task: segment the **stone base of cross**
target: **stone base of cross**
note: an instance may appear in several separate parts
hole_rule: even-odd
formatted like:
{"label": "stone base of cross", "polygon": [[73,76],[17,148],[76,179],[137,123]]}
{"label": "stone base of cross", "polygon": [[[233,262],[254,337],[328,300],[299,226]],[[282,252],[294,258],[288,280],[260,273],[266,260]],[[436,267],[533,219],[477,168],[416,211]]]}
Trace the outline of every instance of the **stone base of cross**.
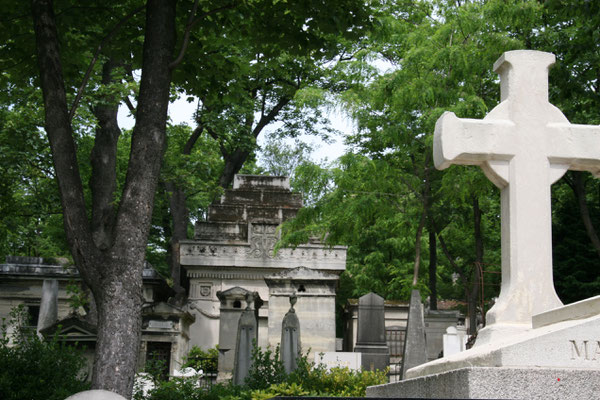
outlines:
{"label": "stone base of cross", "polygon": [[487,326],[478,335],[477,345],[511,333],[531,329],[533,315],[563,306],[554,289],[552,265],[551,208],[551,186],[569,169],[590,171],[600,177],[600,127],[570,124],[562,112],[548,101],[548,70],[555,60],[554,54],[535,51],[520,50],[505,52],[494,65],[494,69],[501,77],[501,103],[482,120],[456,118],[454,113],[446,112],[437,121],[434,137],[434,163],[439,170],[454,164],[467,164],[480,166],[488,178],[501,189],[501,222],[502,282],[500,295],[496,303],[487,314]]}

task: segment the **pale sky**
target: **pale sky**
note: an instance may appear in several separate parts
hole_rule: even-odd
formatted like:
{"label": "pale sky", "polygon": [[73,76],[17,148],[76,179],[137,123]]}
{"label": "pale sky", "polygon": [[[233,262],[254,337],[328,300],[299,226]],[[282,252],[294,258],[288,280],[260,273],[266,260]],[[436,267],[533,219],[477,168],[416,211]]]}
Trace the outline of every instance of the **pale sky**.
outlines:
{"label": "pale sky", "polygon": [[[313,155],[313,161],[317,162],[321,161],[326,157],[330,163],[344,154],[345,147],[343,144],[343,138],[337,138],[336,142],[328,144],[313,136],[307,136],[302,139],[313,145],[318,145],[318,148]],[[185,98],[181,98],[170,104],[169,109],[169,114],[172,124],[188,123],[192,128],[196,125],[192,117],[197,105],[196,102],[188,103]],[[334,112],[328,113],[333,127],[347,136],[352,130],[352,121],[340,112]],[[119,110],[118,121],[121,128],[128,129],[132,128],[135,122],[134,118],[130,116],[127,107],[121,106]],[[259,138],[259,144],[262,143],[263,132]]]}

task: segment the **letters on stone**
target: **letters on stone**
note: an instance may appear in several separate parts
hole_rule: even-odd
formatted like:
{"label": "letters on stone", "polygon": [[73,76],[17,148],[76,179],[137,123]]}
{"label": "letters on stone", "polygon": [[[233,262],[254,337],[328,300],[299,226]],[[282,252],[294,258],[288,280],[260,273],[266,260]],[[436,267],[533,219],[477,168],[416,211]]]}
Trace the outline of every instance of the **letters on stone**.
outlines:
{"label": "letters on stone", "polygon": [[582,340],[584,341],[569,340],[571,351],[571,360],[589,360],[593,361],[600,360],[600,340]]}

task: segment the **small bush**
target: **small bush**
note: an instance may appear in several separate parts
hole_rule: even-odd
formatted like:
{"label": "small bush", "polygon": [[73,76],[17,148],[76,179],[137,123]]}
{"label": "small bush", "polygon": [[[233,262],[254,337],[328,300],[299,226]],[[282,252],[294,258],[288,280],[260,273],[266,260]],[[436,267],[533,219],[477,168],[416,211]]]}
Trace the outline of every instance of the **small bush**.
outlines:
{"label": "small bush", "polygon": [[221,384],[215,385],[210,388],[196,388],[192,379],[175,378],[170,381],[158,382],[156,388],[152,390],[146,398],[134,397],[137,400],[265,400],[277,396],[319,396],[342,397],[364,397],[366,393],[366,387],[387,382],[386,371],[354,371],[347,368],[333,368],[328,371],[323,364],[316,366],[307,359],[308,353],[300,357],[298,361],[298,368],[291,374],[286,374],[282,364],[279,359],[279,347],[263,350],[255,346],[252,353],[253,365],[243,386],[237,386],[230,384]]}
{"label": "small bush", "polygon": [[278,346],[273,350],[269,347],[264,351],[254,343],[252,354],[252,365],[245,380],[245,384],[248,388],[254,390],[259,389],[267,389],[270,385],[282,383],[286,379],[286,375],[284,367],[280,360],[280,351]]}
{"label": "small bush", "polygon": [[218,370],[218,346],[214,348],[209,349],[205,351],[200,348],[194,345],[185,358],[181,369],[188,367],[194,368],[197,371],[201,370],[205,373],[216,373]]}
{"label": "small bush", "polygon": [[[48,340],[40,339],[34,330],[23,328],[27,319],[25,309],[21,306],[11,311],[11,318],[8,323],[3,319],[0,329],[0,399],[7,400],[62,400],[75,393],[88,389],[89,385],[80,373],[85,367],[85,359],[78,350],[61,342],[58,335]],[[12,344],[8,335],[8,326],[13,326],[14,332]]]}

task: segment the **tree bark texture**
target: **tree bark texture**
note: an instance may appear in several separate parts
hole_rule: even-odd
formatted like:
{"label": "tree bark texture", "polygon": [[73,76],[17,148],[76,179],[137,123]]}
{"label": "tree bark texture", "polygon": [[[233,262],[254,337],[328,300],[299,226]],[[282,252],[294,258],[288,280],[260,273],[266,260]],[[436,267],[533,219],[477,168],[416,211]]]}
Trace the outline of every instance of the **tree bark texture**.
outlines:
{"label": "tree bark texture", "polygon": [[434,229],[431,226],[429,229],[429,278],[430,300],[430,310],[437,310],[437,247],[436,245],[437,241]]}
{"label": "tree bark texture", "polygon": [[[116,186],[117,143],[121,132],[117,122],[118,104],[114,99],[107,98],[104,103],[95,107],[93,111],[98,121],[98,126],[91,155],[92,177],[90,181],[90,186],[92,193],[92,217],[91,226],[93,239],[97,247],[102,250],[108,249],[112,243],[112,230],[114,226],[115,210],[114,202]],[[102,71],[102,83],[106,85],[113,83],[111,76],[115,66],[111,59],[104,63]]]}
{"label": "tree bark texture", "polygon": [[146,30],[143,53],[142,72],[136,121],[132,137],[131,153],[126,181],[114,224],[111,217],[115,179],[112,172],[103,169],[113,167],[116,158],[115,145],[118,135],[114,121],[114,108],[96,109],[100,123],[92,156],[93,172],[91,185],[94,193],[92,222],[88,221],[77,160],[75,144],[69,119],[52,0],[32,0],[32,6],[37,52],[45,110],[45,126],[50,144],[62,202],[65,230],[73,258],[82,277],[93,293],[98,313],[98,333],[91,388],[109,390],[127,397],[131,395],[136,370],[141,330],[142,280],[146,246],[159,170],[165,145],[165,134],[171,75],[169,70],[175,39],[175,1],[148,0],[146,7]]}
{"label": "tree bark texture", "polygon": [[415,258],[414,265],[413,280],[412,284],[413,288],[417,285],[420,266],[421,258],[421,239],[423,230],[425,225],[426,217],[426,212],[423,210],[417,230],[415,240]]}
{"label": "tree bark texture", "polygon": [[[479,297],[480,287],[485,283],[482,281],[483,275],[483,256],[484,252],[483,243],[483,237],[481,229],[481,210],[479,206],[478,198],[474,197],[473,200],[473,216],[474,228],[475,250],[475,265],[473,283],[468,297],[469,309],[473,310],[470,314],[470,334],[474,334],[477,326],[477,300]],[[481,307],[483,325],[485,326],[485,310]],[[484,300],[482,296],[481,301],[483,305]]]}

